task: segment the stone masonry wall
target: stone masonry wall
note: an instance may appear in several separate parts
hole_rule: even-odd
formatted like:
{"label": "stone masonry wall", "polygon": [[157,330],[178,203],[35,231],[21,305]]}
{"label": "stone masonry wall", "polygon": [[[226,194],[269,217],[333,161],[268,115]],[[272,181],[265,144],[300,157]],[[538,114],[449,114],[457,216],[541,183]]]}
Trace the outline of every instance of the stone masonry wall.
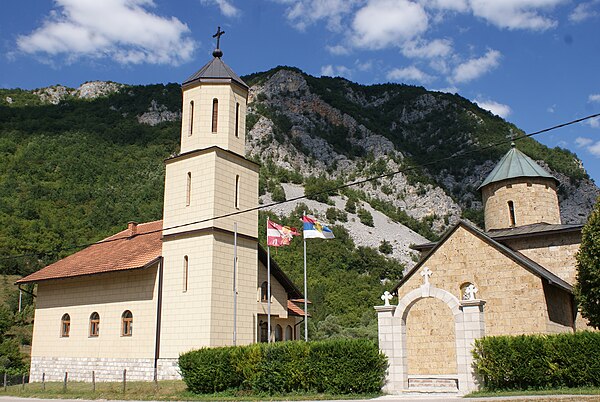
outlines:
{"label": "stone masonry wall", "polygon": [[[508,228],[512,226],[520,226],[543,222],[554,224],[561,223],[558,199],[554,182],[548,179],[530,178],[518,178],[506,180],[488,185],[482,189],[482,196],[484,203],[485,226],[487,230]],[[514,202],[515,225],[511,225],[508,201]]]}
{"label": "stone masonry wall", "polygon": [[457,366],[455,332],[455,324],[452,312],[444,302],[438,299],[428,298],[417,301],[410,309],[406,320],[408,365],[408,375],[435,375],[450,374],[457,375]]}

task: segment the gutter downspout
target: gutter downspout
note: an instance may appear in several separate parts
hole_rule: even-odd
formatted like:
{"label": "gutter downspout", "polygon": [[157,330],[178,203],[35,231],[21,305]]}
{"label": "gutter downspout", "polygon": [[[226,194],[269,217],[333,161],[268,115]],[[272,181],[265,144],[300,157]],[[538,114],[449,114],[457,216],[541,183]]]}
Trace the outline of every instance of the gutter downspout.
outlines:
{"label": "gutter downspout", "polygon": [[160,339],[161,327],[162,299],[163,277],[163,266],[164,258],[160,256],[160,260],[158,266],[158,285],[157,306],[156,327],[155,342],[154,365],[154,381],[157,382],[158,380],[158,361],[160,354]]}

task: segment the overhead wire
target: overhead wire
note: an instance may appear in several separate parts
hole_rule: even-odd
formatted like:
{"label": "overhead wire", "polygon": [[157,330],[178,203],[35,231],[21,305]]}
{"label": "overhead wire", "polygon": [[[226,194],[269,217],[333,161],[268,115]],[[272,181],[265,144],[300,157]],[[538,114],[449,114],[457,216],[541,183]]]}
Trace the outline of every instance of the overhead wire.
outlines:
{"label": "overhead wire", "polygon": [[[420,168],[438,164],[447,161],[477,153],[509,143],[518,141],[561,128],[582,122],[591,119],[600,117],[600,113],[597,113],[556,125],[517,137],[496,142],[474,149],[459,151],[449,156],[423,163],[418,166],[407,166],[398,170],[354,181],[320,191],[290,198],[283,201],[272,202],[243,210],[236,211],[216,216],[195,221],[140,233],[135,236],[142,236],[177,229],[188,226],[196,225],[264,209],[268,209],[276,206],[301,200],[316,196],[329,194],[333,192],[385,178],[392,177],[396,175]],[[56,254],[61,252],[93,246],[122,240],[128,238],[128,236],[120,237],[110,238],[90,243],[65,247],[47,252],[39,253],[29,253],[17,255],[0,256],[0,261],[29,257],[38,257],[44,255]]]}

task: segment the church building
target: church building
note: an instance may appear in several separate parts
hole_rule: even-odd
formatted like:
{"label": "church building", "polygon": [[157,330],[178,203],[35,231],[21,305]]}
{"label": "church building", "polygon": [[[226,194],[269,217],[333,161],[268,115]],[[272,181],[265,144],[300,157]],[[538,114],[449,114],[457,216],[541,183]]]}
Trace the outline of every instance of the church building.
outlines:
{"label": "church building", "polygon": [[125,230],[19,280],[17,284],[38,283],[31,357],[30,381],[61,381],[67,371],[69,379],[90,382],[94,371],[96,381],[120,380],[125,369],[130,380],[179,379],[177,360],[179,355],[192,349],[259,342],[297,339],[304,312],[296,303],[303,302],[303,295],[272,259],[271,264],[271,334],[267,334],[267,253],[258,243],[258,165],[245,158],[246,112],[249,87],[222,61],[218,41],[213,59],[182,84],[183,99],[180,153],[166,160],[163,220],[138,224],[131,221]]}
{"label": "church building", "polygon": [[[484,205],[485,232],[463,220],[446,232],[438,242],[415,246],[421,253],[421,259],[392,290],[382,297],[386,305],[377,307],[379,327],[379,345],[390,361],[386,389],[393,394],[408,391],[438,391],[464,394],[477,389],[478,385],[472,365],[474,340],[483,336],[556,333],[590,329],[579,313],[573,295],[573,288],[576,278],[575,255],[580,245],[582,225],[561,224],[557,190],[558,181],[530,158],[517,149],[514,144],[480,186]],[[391,297],[397,297],[397,304],[390,303]]]}

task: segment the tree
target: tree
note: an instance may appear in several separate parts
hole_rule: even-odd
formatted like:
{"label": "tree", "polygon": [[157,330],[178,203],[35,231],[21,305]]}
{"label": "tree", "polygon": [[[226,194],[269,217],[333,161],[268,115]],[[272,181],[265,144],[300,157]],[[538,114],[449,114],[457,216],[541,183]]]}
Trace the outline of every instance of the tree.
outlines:
{"label": "tree", "polygon": [[577,264],[577,282],[575,286],[575,296],[583,317],[585,317],[594,328],[600,329],[600,198],[599,198],[587,222],[582,231],[582,239],[579,251],[576,256]]}

